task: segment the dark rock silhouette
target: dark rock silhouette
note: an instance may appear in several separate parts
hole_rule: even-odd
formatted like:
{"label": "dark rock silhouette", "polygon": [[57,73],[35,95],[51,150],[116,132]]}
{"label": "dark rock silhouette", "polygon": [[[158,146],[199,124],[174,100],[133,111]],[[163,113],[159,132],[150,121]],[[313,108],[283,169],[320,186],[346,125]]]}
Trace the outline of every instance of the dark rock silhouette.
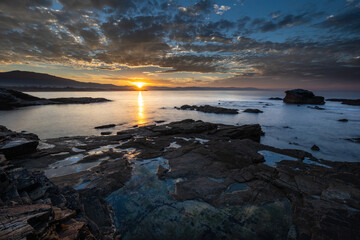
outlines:
{"label": "dark rock silhouette", "polygon": [[321,105],[325,104],[324,97],[318,96],[316,96],[310,91],[302,89],[292,89],[294,90],[289,90],[285,91],[286,95],[284,99],[282,100],[286,103],[291,104],[312,104]]}
{"label": "dark rock silhouette", "polygon": [[264,112],[258,109],[247,109],[245,110],[244,111],[244,112],[251,113],[262,113]]}
{"label": "dark rock silhouette", "polygon": [[283,98],[277,97],[270,97],[269,100],[283,100]]}
{"label": "dark rock silhouette", "polygon": [[331,99],[327,99],[327,101],[341,102],[342,104],[349,105],[354,105],[359,106],[360,104],[360,99],[349,99],[333,98]]}
{"label": "dark rock silhouette", "polygon": [[318,106],[311,107],[313,106],[308,106],[308,108],[318,110],[324,110],[326,109]]}
{"label": "dark rock silhouette", "polygon": [[316,151],[320,151],[320,149],[317,145],[313,145],[311,148],[311,150]]}
{"label": "dark rock silhouette", "polygon": [[216,107],[208,105],[199,106],[193,105],[184,105],[179,108],[177,107],[174,108],[181,110],[194,110],[207,113],[226,114],[238,114],[238,110],[237,109],[233,109],[218,107]]}
{"label": "dark rock silhouette", "polygon": [[63,104],[87,104],[92,103],[107,102],[111,100],[103,98],[92,98],[88,97],[74,98],[56,98],[48,99],[40,98],[27,94],[17,91],[9,89],[0,88],[0,110],[11,110],[16,108],[29,106],[40,105]]}
{"label": "dark rock silhouette", "polygon": [[108,125],[103,125],[95,127],[95,129],[102,129],[113,128],[117,125],[115,124],[106,124]]}

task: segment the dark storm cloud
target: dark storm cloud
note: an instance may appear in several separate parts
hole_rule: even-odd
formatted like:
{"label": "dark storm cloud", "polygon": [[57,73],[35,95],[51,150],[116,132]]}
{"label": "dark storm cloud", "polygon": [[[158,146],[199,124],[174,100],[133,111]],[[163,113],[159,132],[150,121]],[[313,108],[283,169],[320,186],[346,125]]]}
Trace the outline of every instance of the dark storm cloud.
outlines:
{"label": "dark storm cloud", "polygon": [[[357,36],[342,38],[330,36],[325,40],[308,40],[290,39],[286,41],[276,42],[257,39],[249,35],[275,32],[280,29],[289,29],[294,26],[310,24],[317,17],[316,13],[307,13],[295,14],[279,12],[273,12],[266,18],[253,18],[241,15],[231,19],[214,18],[204,17],[214,11],[215,1],[201,0],[186,6],[181,5],[181,1],[154,0],[150,1],[106,0],[58,0],[64,7],[59,10],[51,9],[52,1],[48,0],[27,1],[13,0],[0,1],[0,63],[22,63],[35,62],[70,65],[113,70],[123,65],[130,66],[157,66],[168,69],[163,72],[233,73],[237,77],[281,76],[285,78],[310,78],[325,79],[329,77],[352,81],[360,80],[359,69],[360,43]],[[314,26],[333,31],[359,33],[360,28],[359,17],[359,9],[352,9],[327,19]]]}

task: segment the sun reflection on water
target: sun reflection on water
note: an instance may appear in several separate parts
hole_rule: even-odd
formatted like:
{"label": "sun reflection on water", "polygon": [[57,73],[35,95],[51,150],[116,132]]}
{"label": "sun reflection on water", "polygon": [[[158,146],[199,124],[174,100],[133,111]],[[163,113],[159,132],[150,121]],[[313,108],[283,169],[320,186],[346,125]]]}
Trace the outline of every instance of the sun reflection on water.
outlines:
{"label": "sun reflection on water", "polygon": [[138,98],[138,124],[144,124],[145,122],[144,107],[144,103],[142,95],[142,93],[143,92],[139,91]]}

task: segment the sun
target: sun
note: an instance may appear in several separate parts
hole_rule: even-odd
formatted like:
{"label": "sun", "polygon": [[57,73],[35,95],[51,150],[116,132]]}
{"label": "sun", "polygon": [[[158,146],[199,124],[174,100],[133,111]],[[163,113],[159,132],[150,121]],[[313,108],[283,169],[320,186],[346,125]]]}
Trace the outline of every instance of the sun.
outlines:
{"label": "sun", "polygon": [[140,89],[145,85],[147,84],[143,82],[132,82],[132,84],[133,84],[139,88]]}

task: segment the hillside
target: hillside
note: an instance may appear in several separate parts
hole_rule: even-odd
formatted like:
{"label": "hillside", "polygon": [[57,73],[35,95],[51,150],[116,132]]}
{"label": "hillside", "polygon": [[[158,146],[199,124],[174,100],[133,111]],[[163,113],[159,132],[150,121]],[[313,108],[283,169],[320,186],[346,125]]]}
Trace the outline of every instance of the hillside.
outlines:
{"label": "hillside", "polygon": [[12,71],[8,72],[0,72],[0,87],[25,88],[74,88],[81,89],[85,88],[90,89],[107,89],[120,90],[128,87],[122,87],[110,84],[89,83],[81,82],[69,79],[59,77],[47,74],[33,72],[21,71]]}

